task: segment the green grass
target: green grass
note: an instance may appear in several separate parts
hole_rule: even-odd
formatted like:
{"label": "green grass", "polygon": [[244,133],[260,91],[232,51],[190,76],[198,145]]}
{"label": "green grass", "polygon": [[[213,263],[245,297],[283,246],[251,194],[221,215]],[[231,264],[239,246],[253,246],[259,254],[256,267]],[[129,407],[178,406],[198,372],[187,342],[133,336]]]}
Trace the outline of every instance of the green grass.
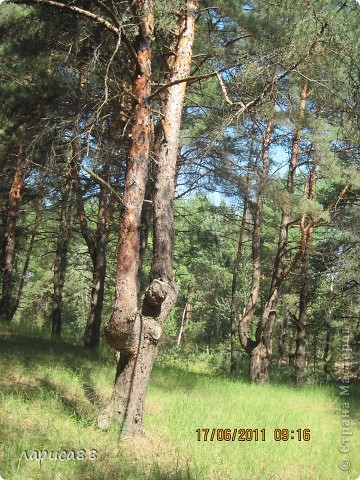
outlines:
{"label": "green grass", "polygon": [[[154,369],[148,394],[145,419],[146,437],[119,442],[116,430],[102,432],[96,428],[96,418],[99,410],[110,398],[115,366],[110,349],[104,349],[99,352],[87,352],[80,346],[59,342],[32,332],[23,333],[1,327],[0,336],[1,367],[0,390],[0,475],[6,480],[56,479],[131,480],[211,480],[215,479],[240,480],[256,479],[301,480],[355,480],[360,474],[360,390],[358,385],[352,385],[350,400],[351,436],[349,454],[343,455],[339,450],[341,435],[341,398],[337,386],[308,386],[300,388],[280,384],[260,386],[192,372],[173,365],[159,364]],[[243,442],[197,441],[196,428],[257,428],[266,430],[266,440]],[[80,461],[30,460],[20,459],[23,451],[30,455],[33,450],[44,450],[56,452],[84,449],[87,456],[92,448],[97,451],[97,459]],[[273,438],[274,428],[287,428],[291,430],[310,428],[312,439],[308,442],[293,440],[277,443]],[[345,456],[351,463],[351,468],[346,472],[340,470],[339,463]]]}

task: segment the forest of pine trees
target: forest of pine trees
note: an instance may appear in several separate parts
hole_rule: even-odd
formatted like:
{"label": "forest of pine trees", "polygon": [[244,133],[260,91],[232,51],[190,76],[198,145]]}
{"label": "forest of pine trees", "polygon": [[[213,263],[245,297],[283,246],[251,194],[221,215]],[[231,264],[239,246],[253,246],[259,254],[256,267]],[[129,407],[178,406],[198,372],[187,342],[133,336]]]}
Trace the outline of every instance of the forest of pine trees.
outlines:
{"label": "forest of pine trees", "polygon": [[116,351],[118,360],[111,403],[100,413],[99,425],[105,428],[118,418],[133,433],[141,432],[147,386],[157,354],[180,356],[184,362],[206,353],[216,364],[218,374],[262,383],[279,377],[296,384],[336,381],[339,376],[342,332],[347,330],[353,354],[350,363],[351,378],[358,376],[360,328],[359,303],[359,191],[359,105],[359,5],[354,1],[272,1],[138,0],[116,2],[109,0],[10,0],[0,4],[1,71],[0,148],[0,239],[1,323],[48,330],[54,335],[80,339],[87,350],[106,345]]}

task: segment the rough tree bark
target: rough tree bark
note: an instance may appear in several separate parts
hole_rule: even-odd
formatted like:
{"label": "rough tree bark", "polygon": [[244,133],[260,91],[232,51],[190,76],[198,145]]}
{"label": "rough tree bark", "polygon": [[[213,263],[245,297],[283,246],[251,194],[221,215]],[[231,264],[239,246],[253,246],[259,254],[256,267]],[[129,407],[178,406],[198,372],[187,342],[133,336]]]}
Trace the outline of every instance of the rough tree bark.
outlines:
{"label": "rough tree bark", "polygon": [[151,91],[151,45],[153,33],[153,2],[136,0],[133,4],[134,16],[138,21],[139,31],[137,46],[137,64],[133,84],[133,94],[137,101],[133,113],[132,142],[127,162],[124,197],[124,214],[121,222],[115,302],[112,316],[105,329],[106,337],[110,345],[120,352],[111,404],[99,415],[99,426],[105,428],[114,420],[119,421],[122,434],[138,434],[143,432],[142,423],[146,391],[163,325],[177,298],[177,290],[173,279],[172,264],[174,236],[173,227],[173,204],[175,189],[175,179],[182,111],[186,86],[181,80],[189,75],[192,56],[192,47],[194,35],[196,1],[188,0],[186,11],[180,12],[178,35],[173,57],[169,60],[170,79],[176,82],[167,89],[162,121],[162,140],[154,171],[153,218],[153,257],[150,282],[141,303],[139,299],[139,283],[138,279],[141,217],[148,171],[151,126],[149,98]]}
{"label": "rough tree bark", "polygon": [[[22,196],[26,173],[29,164],[29,160],[24,151],[24,144],[21,140],[18,147],[15,174],[9,192],[9,197],[7,221],[5,230],[6,234],[3,278],[2,293],[0,303],[0,316],[3,321],[11,321],[12,299],[11,301],[12,289],[12,284],[15,256],[16,232],[17,218],[22,199]],[[20,137],[23,135],[20,132]]]}

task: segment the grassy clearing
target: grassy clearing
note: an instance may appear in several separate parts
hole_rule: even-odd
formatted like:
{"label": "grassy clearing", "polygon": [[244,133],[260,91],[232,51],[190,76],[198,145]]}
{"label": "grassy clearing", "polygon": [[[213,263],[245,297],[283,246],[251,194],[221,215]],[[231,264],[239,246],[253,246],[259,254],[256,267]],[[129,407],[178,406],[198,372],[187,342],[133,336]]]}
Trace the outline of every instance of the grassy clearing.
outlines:
{"label": "grassy clearing", "polygon": [[[95,353],[85,352],[82,347],[54,341],[48,338],[30,337],[11,331],[0,331],[1,369],[0,390],[0,475],[6,480],[56,479],[111,480],[166,480],[231,479],[354,480],[360,475],[360,390],[358,386],[352,386],[350,399],[351,437],[349,454],[343,455],[339,450],[341,435],[341,398],[337,387],[306,387],[299,389],[284,385],[259,386],[190,372],[174,366],[157,365],[154,370],[148,396],[145,423],[147,435],[139,439],[130,439],[119,443],[116,430],[101,432],[95,427],[98,410],[109,400],[114,371],[114,364],[111,352],[106,350]],[[196,428],[257,428],[266,430],[266,440],[243,442],[197,441]],[[33,450],[64,451],[69,455],[89,456],[91,450],[96,450],[97,460],[43,461],[20,459],[24,450],[29,457]],[[291,430],[310,428],[312,439],[308,442],[294,440],[275,442],[272,435],[275,428],[287,428]],[[346,457],[352,464],[347,473],[340,470],[339,461]]]}

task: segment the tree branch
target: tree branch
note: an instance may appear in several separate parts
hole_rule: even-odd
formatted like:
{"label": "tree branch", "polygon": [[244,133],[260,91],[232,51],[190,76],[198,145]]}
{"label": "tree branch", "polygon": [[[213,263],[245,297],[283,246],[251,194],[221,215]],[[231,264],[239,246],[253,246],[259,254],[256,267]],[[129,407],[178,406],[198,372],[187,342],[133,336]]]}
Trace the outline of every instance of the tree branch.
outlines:
{"label": "tree branch", "polygon": [[242,101],[238,102],[232,102],[229,97],[228,94],[225,84],[219,72],[217,72],[217,77],[218,79],[226,101],[230,106],[235,106],[237,105],[243,108],[245,107],[245,105]]}
{"label": "tree branch", "polygon": [[68,10],[91,19],[97,23],[98,23],[113,33],[119,34],[120,29],[99,15],[84,9],[75,6],[71,4],[67,4],[53,0],[12,0],[8,3],[23,4],[29,5],[36,4],[53,6],[57,8]]}
{"label": "tree branch", "polygon": [[[300,258],[305,248],[307,235],[312,228],[323,219],[322,215],[311,221],[305,226],[306,215],[303,215],[300,226],[302,232],[300,244],[297,252],[294,258],[289,264],[283,271],[278,281],[275,286],[277,289],[285,279],[290,272],[295,266]],[[351,187],[351,184],[346,184],[342,191],[340,193],[336,201],[324,208],[323,212],[328,212],[334,210],[343,199],[345,195]]]}
{"label": "tree branch", "polygon": [[123,200],[113,188],[110,184],[100,177],[93,171],[82,165],[81,167],[93,178],[95,182],[103,186],[104,187],[113,194],[117,201],[122,207],[123,205]]}
{"label": "tree branch", "polygon": [[[186,82],[190,84],[205,79],[211,78],[217,76],[221,73],[226,71],[239,65],[237,62],[236,64],[229,66],[225,67],[221,69],[204,74],[195,76],[196,75],[191,75],[187,77],[178,79],[170,82],[166,84],[160,86],[149,98],[151,100],[170,87],[177,84],[181,83]],[[233,105],[238,105],[237,103]],[[240,101],[239,104],[240,106]]]}
{"label": "tree branch", "polygon": [[95,2],[111,19],[114,23],[110,22],[100,15],[71,4],[67,4],[53,0],[11,0],[7,3],[31,5],[35,4],[53,6],[57,8],[67,10],[90,19],[101,25],[123,40],[131,56],[135,61],[139,68],[138,58],[137,54],[132,43],[127,36],[119,21],[113,12],[99,0],[95,0]]}

